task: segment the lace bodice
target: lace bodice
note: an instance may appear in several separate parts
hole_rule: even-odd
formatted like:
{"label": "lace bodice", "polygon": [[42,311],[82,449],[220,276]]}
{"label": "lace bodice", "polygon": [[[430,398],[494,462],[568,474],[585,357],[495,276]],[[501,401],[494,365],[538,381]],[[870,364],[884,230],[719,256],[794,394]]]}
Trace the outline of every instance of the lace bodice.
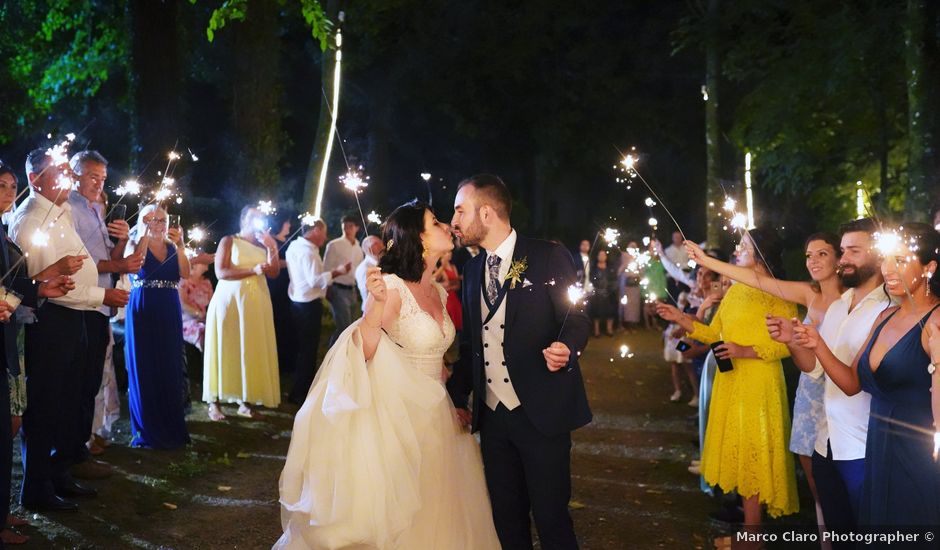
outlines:
{"label": "lace bodice", "polygon": [[401,306],[398,318],[392,326],[388,327],[388,334],[392,341],[401,346],[403,354],[422,372],[436,379],[440,378],[444,354],[450,346],[455,336],[455,328],[446,310],[447,292],[439,283],[433,283],[439,294],[442,306],[443,324],[439,324],[432,316],[420,308],[411,291],[397,275],[389,274],[383,276],[388,290],[397,290],[401,298]]}

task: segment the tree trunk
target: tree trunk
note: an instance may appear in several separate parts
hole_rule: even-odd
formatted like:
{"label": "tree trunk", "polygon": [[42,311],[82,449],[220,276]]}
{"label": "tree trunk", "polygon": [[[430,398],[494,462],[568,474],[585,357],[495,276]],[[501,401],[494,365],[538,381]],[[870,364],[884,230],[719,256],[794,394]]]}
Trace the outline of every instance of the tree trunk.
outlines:
{"label": "tree trunk", "polygon": [[938,85],[940,85],[937,34],[937,4],[932,0],[908,0],[905,36],[907,78],[909,147],[908,170],[909,185],[905,207],[905,218],[915,220],[924,220],[927,214],[929,201],[937,199],[940,162],[936,149],[937,125],[938,116],[935,110],[940,106]]}
{"label": "tree trunk", "polygon": [[245,189],[258,190],[272,199],[279,186],[282,135],[279,76],[278,71],[280,51],[278,32],[278,11],[265,2],[248,2],[249,12],[245,22],[236,23],[234,31],[239,36],[234,42],[235,56],[233,90],[233,127],[239,149],[234,156],[238,173],[242,179],[238,183]]}
{"label": "tree trunk", "polygon": [[719,35],[719,14],[720,0],[709,0],[706,22],[707,27],[706,54],[706,142],[707,169],[706,174],[706,208],[707,242],[710,247],[719,247],[721,236],[721,224],[720,211],[723,201],[723,195],[720,183],[721,167],[721,158],[719,112],[720,52]]}
{"label": "tree trunk", "polygon": [[130,81],[135,112],[132,118],[130,164],[130,173],[139,173],[156,156],[158,165],[166,160],[166,155],[181,136],[180,98],[182,94],[181,81],[181,66],[176,33],[177,23],[177,2],[156,2],[149,0],[133,0],[128,7],[128,14],[131,31],[131,60]]}
{"label": "tree trunk", "polygon": [[[335,52],[331,50],[322,52],[321,63],[321,81],[323,85],[323,90],[314,90],[320,98],[321,106],[318,119],[314,144],[309,158],[303,193],[303,206],[312,214],[316,209],[316,198],[320,173],[322,169],[327,142],[329,138],[329,130],[331,122],[331,112],[323,93],[331,94],[334,84]],[[338,5],[338,0],[329,0],[326,5],[327,17],[332,21],[337,21]],[[331,38],[330,45],[336,45]]]}

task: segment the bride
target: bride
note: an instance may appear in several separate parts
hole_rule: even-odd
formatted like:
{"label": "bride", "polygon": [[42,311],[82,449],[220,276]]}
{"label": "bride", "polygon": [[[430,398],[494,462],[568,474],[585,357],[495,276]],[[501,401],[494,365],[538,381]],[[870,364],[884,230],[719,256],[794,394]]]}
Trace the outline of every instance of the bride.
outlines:
{"label": "bride", "polygon": [[367,276],[368,299],[363,317],[345,330],[327,354],[304,403],[295,419],[292,438],[280,483],[283,533],[274,549],[498,549],[478,444],[460,425],[444,387],[443,357],[456,333],[445,307],[447,293],[432,277],[439,258],[454,247],[449,227],[437,220],[426,204],[415,201],[398,207],[386,220],[384,235],[388,250],[377,268],[371,268]]}

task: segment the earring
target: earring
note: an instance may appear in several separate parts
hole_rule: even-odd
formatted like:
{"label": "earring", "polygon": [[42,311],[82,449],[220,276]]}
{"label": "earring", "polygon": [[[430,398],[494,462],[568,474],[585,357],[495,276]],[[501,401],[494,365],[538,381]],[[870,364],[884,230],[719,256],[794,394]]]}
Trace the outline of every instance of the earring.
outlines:
{"label": "earring", "polygon": [[929,270],[926,274],[927,283],[925,285],[925,296],[929,297],[931,293],[930,288],[930,281],[935,272],[930,271]]}
{"label": "earring", "polygon": [[429,254],[429,250],[428,246],[426,242],[422,241],[422,246],[423,250],[422,254],[422,258],[425,259],[427,258]]}

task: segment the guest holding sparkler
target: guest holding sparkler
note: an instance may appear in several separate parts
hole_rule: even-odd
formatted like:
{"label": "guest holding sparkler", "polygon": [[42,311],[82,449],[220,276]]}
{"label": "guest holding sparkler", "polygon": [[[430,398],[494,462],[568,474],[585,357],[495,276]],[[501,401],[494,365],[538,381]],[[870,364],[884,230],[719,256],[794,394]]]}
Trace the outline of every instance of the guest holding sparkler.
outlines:
{"label": "guest holding sparkler", "polygon": [[[772,341],[763,323],[765,314],[793,317],[796,313],[796,306],[766,293],[743,285],[733,285],[725,296],[711,323],[706,326],[670,305],[660,303],[656,309],[664,319],[677,323],[690,332],[689,337],[709,344],[724,341],[714,349],[718,360],[730,360],[732,368],[716,374],[713,388],[701,468],[707,482],[729,492],[735,489],[744,499],[745,526],[756,528],[761,524],[761,505],[766,504],[769,514],[774,517],[796,513],[798,504],[793,458],[785,447],[790,429],[789,410],[781,362],[789,354],[785,345]],[[736,253],[737,264],[765,274],[773,273],[774,265],[768,262],[778,260],[781,250],[774,234],[768,230],[755,230],[744,236]],[[758,247],[764,252],[760,257],[755,253]]]}
{"label": "guest holding sparkler", "polygon": [[617,271],[608,261],[608,254],[606,250],[600,249],[597,254],[594,262],[590,269],[590,281],[593,291],[588,300],[589,314],[593,324],[593,336],[596,338],[600,336],[600,328],[602,320],[605,325],[605,335],[613,337],[613,326],[617,310],[618,298],[616,293],[617,285]]}
{"label": "guest holding sparkler", "polygon": [[128,377],[128,396],[132,433],[131,446],[161,449],[173,449],[181,447],[190,441],[185,421],[184,404],[181,400],[183,381],[183,365],[182,316],[178,290],[179,280],[190,275],[189,261],[185,253],[179,253],[183,247],[183,231],[177,227],[167,227],[168,217],[166,210],[159,205],[151,204],[141,209],[133,237],[134,254],[146,255],[143,267],[131,277],[133,288],[126,311],[125,330],[125,349]]}
{"label": "guest holding sparkler", "polygon": [[667,285],[667,275],[664,265],[655,248],[655,243],[651,242],[648,248],[650,257],[643,271],[643,276],[640,281],[641,291],[644,301],[644,321],[647,329],[660,328],[657,318],[656,305],[659,300],[665,300],[669,297]]}
{"label": "guest holding sparkler", "polygon": [[794,326],[794,342],[813,351],[829,379],[849,396],[865,391],[872,397],[865,454],[864,475],[859,502],[859,525],[866,526],[920,525],[933,526],[940,524],[940,468],[936,465],[933,433],[940,431],[940,420],[932,409],[931,392],[940,392],[940,329],[940,277],[934,277],[940,261],[940,234],[928,224],[905,222],[901,233],[880,233],[878,246],[883,255],[881,270],[887,292],[900,304],[883,311],[877,318],[861,351],[850,364],[834,354],[813,325]]}
{"label": "guest holding sparkler", "polygon": [[[812,282],[782,281],[743,266],[736,266],[720,261],[705,254],[699,246],[690,242],[686,244],[690,258],[698,264],[730,277],[739,282],[762,290],[780,298],[807,307],[807,315],[803,323],[821,327],[828,307],[841,296],[844,291],[837,270],[841,250],[838,236],[827,233],[815,233],[805,240],[806,267]],[[812,470],[812,458],[820,428],[826,425],[824,402],[825,381],[820,372],[811,374],[816,364],[815,357],[791,344],[789,348],[794,361],[802,371],[793,408],[793,418],[789,449],[798,456],[812,494],[817,503],[817,519],[819,525],[825,525]]]}
{"label": "guest holding sparkler", "polygon": [[[102,306],[119,307],[127,303],[128,292],[99,286],[96,262],[85,254],[64,259],[69,271],[77,266],[74,276],[75,288],[66,295],[48,300],[37,312],[37,322],[27,326],[25,340],[27,380],[27,407],[23,418],[24,446],[24,479],[20,501],[26,508],[44,510],[77,510],[77,504],[64,500],[61,496],[93,496],[97,491],[76,482],[68,471],[71,466],[83,461],[90,428],[84,421],[84,382],[102,368],[104,357],[90,349],[86,326],[95,326],[94,320],[86,322],[87,318],[101,315],[97,310]],[[57,165],[44,149],[36,149],[27,156],[26,167],[31,194],[16,210],[11,227],[11,236],[24,251],[28,273],[35,276],[70,255],[76,255],[87,249],[75,229],[71,208],[67,202],[68,191],[72,184],[67,164]]]}
{"label": "guest holding sparkler", "polygon": [[[128,239],[129,226],[122,218],[106,223],[104,205],[99,201],[107,175],[108,161],[97,151],[86,150],[74,154],[70,161],[71,168],[78,180],[78,188],[69,193],[68,198],[75,229],[97,268],[99,287],[109,289],[114,287],[111,273],[130,273],[139,270],[144,260],[137,254],[125,256],[124,252]],[[82,382],[82,423],[87,426],[86,442],[92,438],[95,409],[95,399],[100,390],[108,346],[111,339],[109,317],[114,313],[110,307],[103,305],[97,311],[97,315],[90,313],[85,316],[89,350],[92,367]],[[107,464],[93,459],[85,443],[78,451],[85,459],[71,469],[73,475],[80,479],[97,479],[111,476],[111,469]],[[117,242],[113,243],[110,237],[114,237]]]}
{"label": "guest holding sparkler", "polygon": [[263,215],[258,209],[247,205],[240,214],[240,233],[222,238],[215,256],[215,272],[219,281],[207,311],[204,368],[203,400],[209,403],[209,418],[215,422],[225,418],[218,405],[219,400],[239,403],[238,416],[257,417],[250,404],[277,407],[280,402],[280,387],[272,306],[265,277],[275,278],[280,270],[276,243],[266,230]]}
{"label": "guest holding sparkler", "polygon": [[[335,328],[329,343],[331,347],[336,339],[351,323],[358,308],[356,301],[356,281],[354,273],[350,270],[335,278],[327,292],[327,298],[331,307]],[[360,228],[359,218],[353,215],[347,215],[342,218],[343,235],[327,243],[324,255],[324,270],[334,270],[346,264],[357,266],[364,260],[364,254],[357,239],[357,235]]]}

